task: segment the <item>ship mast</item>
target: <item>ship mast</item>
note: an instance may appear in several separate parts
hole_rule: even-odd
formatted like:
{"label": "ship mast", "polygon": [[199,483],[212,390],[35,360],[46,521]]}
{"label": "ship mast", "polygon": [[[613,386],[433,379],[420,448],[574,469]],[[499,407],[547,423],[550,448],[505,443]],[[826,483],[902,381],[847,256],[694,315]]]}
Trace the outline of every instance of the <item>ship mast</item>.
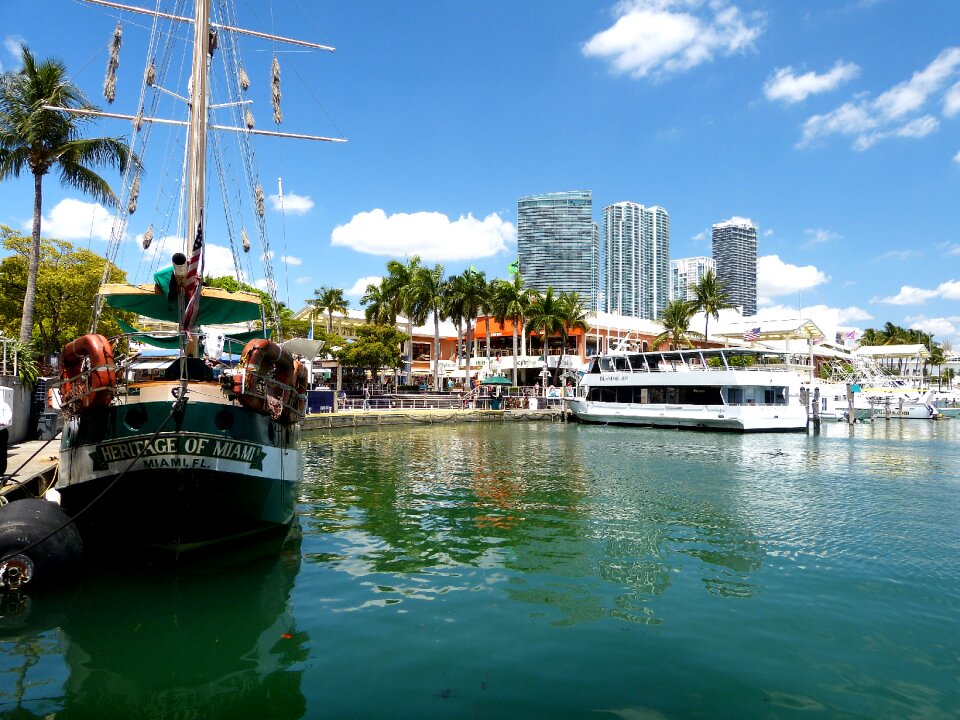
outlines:
{"label": "ship mast", "polygon": [[[188,188],[187,236],[186,241],[188,248],[203,231],[202,226],[205,194],[206,150],[207,138],[208,68],[210,40],[209,13],[210,9],[210,0],[195,0],[194,45],[191,79],[189,137],[189,167],[187,176]],[[200,261],[188,254],[190,264]]]}

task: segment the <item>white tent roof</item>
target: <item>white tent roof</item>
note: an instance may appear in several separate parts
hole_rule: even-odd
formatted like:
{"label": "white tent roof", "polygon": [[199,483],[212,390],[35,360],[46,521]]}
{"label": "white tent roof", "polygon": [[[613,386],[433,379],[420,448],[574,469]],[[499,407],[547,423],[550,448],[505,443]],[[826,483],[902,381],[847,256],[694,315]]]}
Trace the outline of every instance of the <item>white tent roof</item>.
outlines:
{"label": "white tent roof", "polygon": [[909,345],[861,346],[854,351],[855,354],[867,357],[880,358],[929,358],[930,354],[926,347],[921,344],[913,344]]}

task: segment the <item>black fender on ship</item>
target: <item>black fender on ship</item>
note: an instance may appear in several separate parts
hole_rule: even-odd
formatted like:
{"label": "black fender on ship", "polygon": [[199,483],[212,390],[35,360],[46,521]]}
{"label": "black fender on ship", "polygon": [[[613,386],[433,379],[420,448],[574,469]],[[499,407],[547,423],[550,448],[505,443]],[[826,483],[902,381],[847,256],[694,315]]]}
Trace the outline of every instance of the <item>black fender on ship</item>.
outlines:
{"label": "black fender on ship", "polygon": [[[22,588],[32,590],[51,587],[74,577],[80,568],[83,547],[80,533],[70,518],[56,503],[41,499],[31,498],[14,501],[0,508],[0,571],[3,575],[0,579],[0,591],[10,589],[11,581],[16,584],[18,575],[23,583]],[[28,572],[29,578],[21,577]],[[11,566],[14,574],[10,575]]]}

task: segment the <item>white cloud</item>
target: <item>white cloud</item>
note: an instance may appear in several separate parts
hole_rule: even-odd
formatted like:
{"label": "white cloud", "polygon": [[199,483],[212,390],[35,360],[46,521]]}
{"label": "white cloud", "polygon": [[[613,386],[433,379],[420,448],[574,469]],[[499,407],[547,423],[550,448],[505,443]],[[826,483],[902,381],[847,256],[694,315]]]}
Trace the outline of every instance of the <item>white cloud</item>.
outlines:
{"label": "white cloud", "polygon": [[359,297],[365,294],[368,285],[378,285],[383,278],[380,276],[368,276],[364,277],[358,278],[352,287],[343,291],[346,295]]}
{"label": "white cloud", "polygon": [[399,213],[389,216],[380,208],[357,214],[347,224],[337,226],[332,232],[331,245],[351,248],[360,253],[398,257],[418,255],[426,262],[471,259],[489,257],[508,249],[508,244],[516,242],[516,229],[513,224],[500,218],[498,214],[490,214],[481,221],[471,215],[452,221],[444,214],[435,212]]}
{"label": "white cloud", "polygon": [[788,103],[796,103],[802,101],[811,95],[833,90],[841,84],[858,76],[861,69],[854,63],[838,60],[833,67],[827,73],[820,75],[812,71],[796,76],[792,67],[778,68],[773,75],[767,78],[764,85],[764,92],[767,98],[772,101],[779,100]]}
{"label": "white cloud", "polygon": [[898,305],[903,305],[922,304],[927,300],[938,296],[937,290],[926,290],[909,286],[902,286],[900,290],[896,295],[883,298],[873,298],[870,302]]}
{"label": "white cloud", "polygon": [[[204,275],[212,277],[231,276],[236,277],[236,272],[233,260],[233,254],[229,247],[205,242],[204,253]],[[175,235],[168,235],[154,238],[149,248],[143,251],[145,257],[152,261],[160,256],[159,264],[162,267],[170,265],[173,254],[180,252],[185,252],[183,238]],[[138,247],[142,248],[143,235],[139,234],[134,239]],[[241,279],[247,280],[241,269]]]}
{"label": "white cloud", "polygon": [[295,266],[299,266],[303,263],[302,259],[292,256],[281,256],[281,262],[287,265]]}
{"label": "white cloud", "polygon": [[[924,137],[937,129],[938,123],[931,115],[910,119],[909,115],[918,111],[960,71],[960,47],[950,47],[941,52],[926,68],[917,72],[908,80],[891,87],[872,100],[862,97],[846,103],[825,114],[812,116],[804,123],[801,139],[797,146],[803,147],[819,139],[835,134],[854,136],[854,149],[865,150],[880,140],[893,137]],[[945,110],[953,108],[954,88],[950,88],[944,99]]]}
{"label": "white cloud", "polygon": [[954,336],[958,335],[958,330],[955,324],[956,318],[927,318],[924,316],[917,316],[915,317],[906,317],[905,321],[910,329],[916,329],[939,337]]}
{"label": "white cloud", "polygon": [[310,283],[312,279],[310,276],[301,276],[296,278],[294,282],[297,285],[301,285]]}
{"label": "white cloud", "polygon": [[691,239],[696,242],[702,241],[706,239],[706,231],[700,231],[694,235]]}
{"label": "white cloud", "polygon": [[270,195],[269,198],[273,210],[280,211],[293,215],[304,215],[314,207],[314,203],[310,197],[297,195],[293,193],[289,193],[282,196],[276,195]]}
{"label": "white cloud", "polygon": [[874,319],[874,316],[865,310],[854,306],[850,306],[838,309],[838,321],[843,324],[846,324],[861,321],[868,321]]}
{"label": "white cloud", "polygon": [[[93,239],[105,241],[109,240],[113,223],[113,215],[110,210],[98,203],[67,198],[57,203],[41,221],[42,236],[70,241]],[[32,220],[22,223],[22,227],[27,230],[32,229]]]}
{"label": "white cloud", "polygon": [[796,295],[801,291],[816,287],[829,281],[829,277],[813,265],[799,266],[786,263],[776,255],[770,255],[757,258],[757,289],[758,295],[767,298],[785,295]]}
{"label": "white cloud", "polygon": [[943,114],[947,117],[953,117],[960,112],[960,81],[950,88],[944,96],[943,106]]}
{"label": "white cloud", "polygon": [[898,127],[884,131],[876,131],[859,135],[854,142],[853,148],[857,150],[865,150],[881,140],[893,137],[920,138],[932,133],[939,127],[939,121],[934,117],[927,115],[910,121]]}
{"label": "white cloud", "polygon": [[875,258],[873,262],[882,262],[890,260],[904,261],[916,258],[922,257],[922,252],[915,250],[901,250],[899,251],[889,251]]}
{"label": "white cloud", "polygon": [[769,237],[773,235],[774,234],[774,230],[770,228],[763,230],[762,236],[765,237]]}
{"label": "white cloud", "polygon": [[732,216],[732,217],[714,225],[714,227],[728,225],[750,225],[756,227],[758,226],[749,218],[738,216]]}
{"label": "white cloud", "polygon": [[958,163],[960,163],[960,152],[959,150],[955,156],[954,156],[953,160]]}
{"label": "white cloud", "polygon": [[737,7],[722,0],[624,0],[615,7],[617,18],[612,26],[596,34],[581,47],[584,56],[602,58],[609,62],[614,72],[640,78],[650,75],[658,77],[681,72],[712,60],[717,53],[726,55],[749,50],[764,29],[757,15],[745,20]]}
{"label": "white cloud", "polygon": [[826,243],[841,239],[842,236],[829,230],[808,228],[803,231],[808,236],[807,245],[813,245]]}
{"label": "white cloud", "polygon": [[1,61],[0,64],[0,72],[8,70],[13,70],[19,67],[21,60],[21,47],[25,42],[24,38],[18,35],[7,35],[3,41],[4,49],[15,59],[8,69]]}

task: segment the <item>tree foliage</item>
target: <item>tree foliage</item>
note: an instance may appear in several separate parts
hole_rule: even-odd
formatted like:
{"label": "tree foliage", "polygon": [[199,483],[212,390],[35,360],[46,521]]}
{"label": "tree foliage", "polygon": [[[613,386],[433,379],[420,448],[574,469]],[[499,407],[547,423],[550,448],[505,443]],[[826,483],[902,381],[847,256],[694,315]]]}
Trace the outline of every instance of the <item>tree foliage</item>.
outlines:
{"label": "tree foliage", "polygon": [[400,347],[408,339],[408,335],[391,326],[367,324],[358,327],[356,331],[356,341],[346,345],[336,352],[336,357],[343,366],[367,369],[375,372],[382,368],[392,368],[399,369],[403,363]]}
{"label": "tree foliage", "polygon": [[[215,278],[205,277],[204,286],[218,288],[232,292],[244,291],[258,295],[262,302],[266,318],[273,318],[273,300],[267,292],[240,281],[232,276],[223,276]],[[276,314],[280,321],[283,333],[277,332],[277,328],[272,328],[274,332],[274,338],[281,341],[297,337],[305,337],[309,329],[310,320],[294,320],[294,312],[283,303],[278,301]],[[262,322],[258,322],[257,327],[263,327]]]}
{"label": "tree foliage", "polygon": [[42,179],[52,171],[57,171],[61,184],[75,188],[102,202],[115,203],[117,198],[108,183],[92,169],[101,166],[124,169],[128,161],[139,162],[121,138],[83,138],[82,131],[89,122],[89,118],[71,113],[46,109],[45,106],[93,109],[80,88],[72,82],[65,66],[57,60],[37,61],[25,45],[21,49],[22,69],[6,73],[0,79],[0,181],[28,172],[34,177],[34,196],[32,241],[22,302],[20,337],[22,344],[32,340],[41,249]]}
{"label": "tree foliage", "polygon": [[[90,331],[93,306],[107,260],[85,249],[79,249],[65,241],[45,239],[41,242],[37,280],[32,345],[44,357],[60,352],[64,344]],[[21,322],[22,306],[26,289],[32,238],[0,225],[0,240],[7,255],[0,263],[0,285],[4,290],[0,295],[0,325],[5,336],[15,334]],[[107,337],[120,334],[117,317],[131,324],[135,318],[133,313],[107,308],[101,316],[97,331]],[[116,283],[126,281],[126,273],[112,265],[107,280]]]}

